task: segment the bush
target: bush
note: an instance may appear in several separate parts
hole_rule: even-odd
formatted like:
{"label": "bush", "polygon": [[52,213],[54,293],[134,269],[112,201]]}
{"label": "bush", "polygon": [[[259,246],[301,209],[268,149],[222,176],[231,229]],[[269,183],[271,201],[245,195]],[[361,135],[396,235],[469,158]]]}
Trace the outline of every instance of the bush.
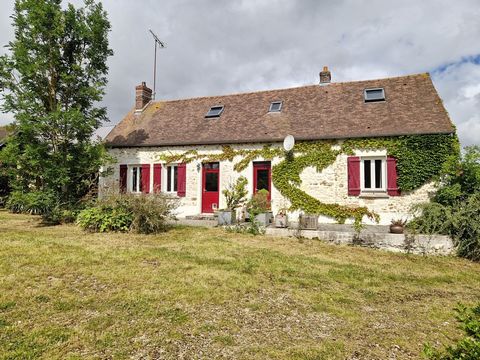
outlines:
{"label": "bush", "polygon": [[457,255],[476,261],[480,261],[480,147],[467,147],[461,161],[456,164],[450,164],[450,169],[447,176],[441,181],[440,187],[431,203],[416,206],[413,210],[415,216],[407,227],[420,233],[431,234],[445,234],[451,236],[457,248]]}
{"label": "bush", "polygon": [[223,190],[222,193],[226,199],[227,209],[234,211],[239,207],[243,205],[246,199],[248,192],[246,188],[248,181],[244,176],[240,176],[235,183],[229,183],[226,189]]}
{"label": "bush", "polygon": [[475,261],[480,261],[480,193],[471,196],[464,201],[457,201],[454,206],[443,205],[435,202],[418,205],[414,209],[421,214],[415,217],[408,225],[409,228],[414,230],[419,233],[428,234],[440,234],[449,235],[454,242],[459,256]]}
{"label": "bush", "polygon": [[269,193],[266,189],[262,189],[255,193],[252,197],[247,204],[247,208],[249,215],[252,220],[256,215],[270,211],[271,206],[269,198],[268,200]]}
{"label": "bush", "polygon": [[23,213],[35,215],[44,215],[50,212],[54,208],[58,205],[53,193],[47,192],[43,192],[39,191],[26,193],[19,191],[15,191],[10,194],[6,203],[6,208],[10,211],[14,213]]}
{"label": "bush", "polygon": [[473,360],[480,359],[480,303],[472,308],[468,308],[460,304],[457,309],[457,315],[456,317],[460,324],[460,328],[465,332],[465,337],[461,339],[455,344],[447,347],[442,351],[435,350],[430,345],[425,345],[424,354],[427,358],[435,360],[453,360],[458,359]]}
{"label": "bush", "polygon": [[177,208],[178,204],[175,198],[161,194],[118,194],[114,195],[109,195],[96,201],[93,206],[81,211],[78,215],[77,220],[77,224],[85,230],[95,232],[105,232],[116,231],[125,232],[129,231],[146,234],[163,232],[167,230],[169,226],[167,222],[168,218],[173,218],[172,212]]}

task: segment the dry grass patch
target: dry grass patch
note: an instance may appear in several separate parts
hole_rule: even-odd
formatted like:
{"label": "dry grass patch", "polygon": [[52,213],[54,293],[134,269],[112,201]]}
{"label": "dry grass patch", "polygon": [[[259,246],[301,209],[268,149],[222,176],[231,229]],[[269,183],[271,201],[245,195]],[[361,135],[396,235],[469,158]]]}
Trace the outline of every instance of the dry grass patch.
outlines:
{"label": "dry grass patch", "polygon": [[390,253],[354,247],[329,245],[313,240],[302,241],[225,233],[221,230],[179,227],[165,234],[154,236],[123,234],[87,234],[73,226],[41,227],[37,218],[0,212],[0,359],[31,358],[93,358],[174,359],[181,358],[268,359],[403,359],[418,358],[424,342],[444,342],[461,335],[455,328],[453,309],[457,302],[472,303],[480,297],[480,265],[451,257],[425,257]]}

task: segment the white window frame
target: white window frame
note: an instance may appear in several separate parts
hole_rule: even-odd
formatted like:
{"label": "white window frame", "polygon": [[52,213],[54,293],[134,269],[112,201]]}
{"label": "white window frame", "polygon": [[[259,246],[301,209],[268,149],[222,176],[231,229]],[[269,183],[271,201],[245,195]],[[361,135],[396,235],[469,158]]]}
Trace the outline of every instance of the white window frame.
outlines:
{"label": "white window frame", "polygon": [[[283,104],[283,102],[281,101],[273,101],[270,103],[269,112],[273,113],[277,113],[281,112]],[[278,110],[274,110],[273,108],[274,104],[279,104],[279,106]]]}
{"label": "white window frame", "polygon": [[[369,88],[364,90],[364,102],[368,103],[369,102],[381,102],[386,100],[384,88]],[[368,92],[373,91],[378,91],[381,90],[381,97],[368,99]]]}
{"label": "white window frame", "polygon": [[[387,193],[387,188],[386,183],[387,181],[386,156],[361,156],[360,173],[360,177],[361,193]],[[382,188],[376,188],[375,187],[369,188],[365,188],[365,176],[364,178],[365,172],[365,160],[371,160],[370,165],[371,183],[373,187],[376,181],[375,168],[375,160],[382,160],[382,169],[381,174],[382,178],[381,180]]]}
{"label": "white window frame", "polygon": [[[140,165],[129,165],[128,190],[132,193],[141,193],[141,172],[142,166]],[[136,185],[136,189],[133,188],[134,169],[137,169],[136,176],[136,181],[137,181]]]}
{"label": "white window frame", "polygon": [[[165,178],[164,185],[164,192],[171,194],[176,194],[178,190],[178,164],[174,163],[163,166],[165,170],[164,173],[164,180]],[[171,183],[172,185],[170,190],[168,190],[168,168],[177,168],[177,190],[174,190],[175,186],[174,185],[174,171],[171,171]]]}

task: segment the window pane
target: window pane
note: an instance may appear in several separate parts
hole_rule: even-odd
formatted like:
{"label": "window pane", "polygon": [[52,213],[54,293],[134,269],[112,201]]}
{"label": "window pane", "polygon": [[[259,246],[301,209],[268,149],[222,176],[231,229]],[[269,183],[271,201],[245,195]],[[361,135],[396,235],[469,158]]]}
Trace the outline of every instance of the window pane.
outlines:
{"label": "window pane", "polygon": [[365,90],[365,101],[385,100],[385,97],[383,89],[369,89]]}
{"label": "window pane", "polygon": [[364,188],[369,189],[371,188],[371,160],[364,160]]}
{"label": "window pane", "polygon": [[177,191],[177,186],[178,172],[178,168],[179,167],[175,166],[173,168],[173,191]]}
{"label": "window pane", "polygon": [[218,192],[218,172],[207,172],[205,175],[205,191],[212,192]]}
{"label": "window pane", "polygon": [[137,191],[137,167],[133,167],[132,172],[132,191],[135,192]]}
{"label": "window pane", "polygon": [[205,169],[219,169],[219,163],[217,162],[213,162],[215,163],[204,163],[203,165]]}
{"label": "window pane", "polygon": [[172,191],[171,176],[172,167],[170,166],[168,166],[167,169],[167,192],[168,192]]}
{"label": "window pane", "polygon": [[139,192],[143,191],[142,182],[142,168],[140,167],[136,168],[138,169],[138,186]]}
{"label": "window pane", "polygon": [[257,170],[257,182],[256,187],[257,185],[257,190],[266,189],[264,190],[270,191],[269,184],[269,170],[265,169],[261,169]]}
{"label": "window pane", "polygon": [[382,160],[375,160],[375,188],[382,188]]}

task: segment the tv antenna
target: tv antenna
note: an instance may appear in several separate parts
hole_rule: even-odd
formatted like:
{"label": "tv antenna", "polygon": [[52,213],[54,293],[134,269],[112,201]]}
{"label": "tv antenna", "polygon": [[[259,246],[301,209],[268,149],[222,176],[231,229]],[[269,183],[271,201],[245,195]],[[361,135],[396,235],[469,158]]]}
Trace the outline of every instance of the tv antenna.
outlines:
{"label": "tv antenna", "polygon": [[155,44],[154,61],[154,68],[153,73],[154,71],[153,78],[153,90],[152,99],[155,99],[156,91],[156,78],[157,52],[157,45],[161,48],[166,48],[165,43],[161,41],[155,33],[150,29],[149,30],[149,31],[152,35],[154,39]]}

